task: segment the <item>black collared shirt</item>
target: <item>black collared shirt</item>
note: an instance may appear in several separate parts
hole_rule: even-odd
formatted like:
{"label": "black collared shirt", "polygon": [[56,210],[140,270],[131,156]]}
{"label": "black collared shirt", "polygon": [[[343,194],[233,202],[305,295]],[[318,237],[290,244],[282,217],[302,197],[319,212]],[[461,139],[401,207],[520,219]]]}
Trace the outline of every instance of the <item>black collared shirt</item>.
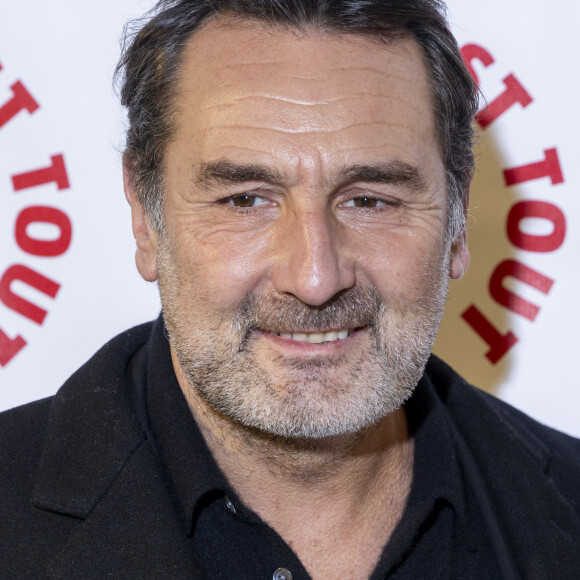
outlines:
{"label": "black collared shirt", "polygon": [[[213,459],[194,420],[176,379],[162,322],[158,320],[148,345],[145,382],[147,414],[151,436],[171,495],[200,569],[206,579],[265,579],[285,580],[285,570],[290,572],[293,580],[310,578],[300,560],[277,533],[241,502]],[[472,493],[467,486],[441,403],[436,396],[428,377],[424,377],[405,407],[410,427],[415,437],[415,460],[412,486],[403,515],[386,546],[371,578],[377,579],[500,578],[493,549]],[[308,514],[304,514],[304,525],[308,526]]]}

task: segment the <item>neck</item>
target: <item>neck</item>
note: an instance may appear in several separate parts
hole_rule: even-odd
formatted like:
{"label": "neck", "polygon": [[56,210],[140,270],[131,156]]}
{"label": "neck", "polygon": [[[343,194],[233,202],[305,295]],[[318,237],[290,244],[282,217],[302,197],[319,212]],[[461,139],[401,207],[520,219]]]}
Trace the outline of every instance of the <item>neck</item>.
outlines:
{"label": "neck", "polygon": [[301,497],[301,503],[309,498],[320,500],[326,494],[336,502],[339,495],[345,503],[350,499],[358,506],[363,507],[362,498],[368,498],[387,489],[390,496],[395,491],[406,498],[410,487],[413,459],[413,444],[408,435],[406,416],[402,408],[388,415],[380,422],[362,432],[319,439],[289,439],[274,436],[240,425],[211,408],[188,382],[173,352],[173,361],[179,383],[193,415],[214,458],[232,486],[247,505],[259,513],[267,509],[266,504],[283,493]]}
{"label": "neck", "polygon": [[376,425],[360,433],[314,440],[283,439],[245,428],[217,412],[205,402],[188,382],[172,350],[173,361],[179,383],[195,419],[214,458],[243,503],[255,512],[277,532],[297,554],[312,578],[368,578],[402,515],[411,486],[413,467],[413,442],[408,434],[406,416],[402,408],[388,415]]}

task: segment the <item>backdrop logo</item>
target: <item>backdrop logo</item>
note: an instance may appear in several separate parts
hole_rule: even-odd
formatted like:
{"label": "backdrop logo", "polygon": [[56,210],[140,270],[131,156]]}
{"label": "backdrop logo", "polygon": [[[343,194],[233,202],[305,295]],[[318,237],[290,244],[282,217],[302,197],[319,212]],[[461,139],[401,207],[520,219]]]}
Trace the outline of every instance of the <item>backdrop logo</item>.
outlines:
{"label": "backdrop logo", "polygon": [[[556,251],[563,244],[566,232],[566,219],[562,210],[554,204],[540,199],[523,199],[514,203],[508,211],[505,225],[507,237],[514,248],[532,253],[548,253]],[[493,300],[513,313],[534,322],[540,310],[539,306],[510,289],[505,283],[510,277],[546,295],[551,291],[554,280],[519,260],[506,259],[498,263],[489,277],[488,290]],[[503,179],[506,187],[520,186],[536,179],[549,178],[551,187],[564,182],[557,149],[553,147],[545,148],[539,147],[537,158],[523,165],[503,169]],[[512,330],[502,332],[476,304],[472,303],[461,315],[463,319],[489,347],[485,355],[492,364],[497,364],[517,342],[518,338]],[[503,115],[508,113],[516,106],[527,108],[534,100],[513,73],[503,79],[504,91],[488,104],[476,117],[483,131]],[[480,84],[472,64],[477,61],[486,68],[493,64],[494,60],[490,53],[480,45],[469,44],[462,47],[462,55],[475,81]],[[539,235],[526,230],[526,222],[529,218],[548,221],[550,232]]]}
{"label": "backdrop logo", "polygon": [[[60,154],[48,155],[48,164],[43,167],[34,167],[27,171],[10,175],[12,192],[22,200],[20,210],[14,217],[14,241],[25,255],[53,258],[64,254],[70,246],[72,234],[71,220],[63,210],[50,205],[29,205],[26,201],[26,193],[35,187],[54,183],[59,190],[67,190],[70,186],[64,156]],[[0,275],[0,300],[7,308],[39,325],[43,325],[48,311],[21,294],[23,285],[54,299],[57,295],[61,285],[52,279],[47,272],[33,269],[23,259],[21,263],[10,264]],[[9,123],[17,123],[22,121],[26,115],[33,115],[39,110],[39,104],[23,82],[19,80],[9,85],[10,97],[0,107],[0,131]],[[0,366],[6,366],[27,344],[26,339],[20,334],[18,328],[9,329],[0,327]],[[51,231],[57,232],[56,236],[48,237],[38,235],[38,224],[53,226]],[[48,270],[50,262],[46,262]]]}

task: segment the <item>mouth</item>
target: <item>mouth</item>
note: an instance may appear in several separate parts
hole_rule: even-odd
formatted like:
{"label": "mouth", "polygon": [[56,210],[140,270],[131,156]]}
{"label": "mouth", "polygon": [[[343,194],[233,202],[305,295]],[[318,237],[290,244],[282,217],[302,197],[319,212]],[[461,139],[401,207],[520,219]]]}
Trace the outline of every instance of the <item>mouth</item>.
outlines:
{"label": "mouth", "polygon": [[339,341],[345,339],[358,329],[352,328],[354,329],[342,329],[326,331],[306,332],[272,332],[273,335],[298,342],[314,344],[320,344]]}

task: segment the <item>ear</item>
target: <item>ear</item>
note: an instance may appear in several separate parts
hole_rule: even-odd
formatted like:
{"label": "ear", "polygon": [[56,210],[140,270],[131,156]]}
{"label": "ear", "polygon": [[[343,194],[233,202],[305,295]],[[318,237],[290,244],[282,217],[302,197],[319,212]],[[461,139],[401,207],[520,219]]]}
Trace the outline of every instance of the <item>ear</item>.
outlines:
{"label": "ear", "polygon": [[157,267],[156,263],[157,245],[157,234],[152,228],[145,211],[137,196],[132,179],[125,160],[123,162],[123,177],[125,196],[131,208],[132,228],[133,233],[137,246],[135,258],[137,268],[141,276],[147,281],[152,282],[157,280]]}
{"label": "ear", "polygon": [[[466,229],[464,229],[455,239],[452,243],[450,254],[450,261],[449,276],[453,279],[460,279],[464,274],[468,266],[470,258],[469,252],[467,244]],[[469,205],[469,189],[464,198],[464,211],[465,223],[467,223],[467,216]]]}

